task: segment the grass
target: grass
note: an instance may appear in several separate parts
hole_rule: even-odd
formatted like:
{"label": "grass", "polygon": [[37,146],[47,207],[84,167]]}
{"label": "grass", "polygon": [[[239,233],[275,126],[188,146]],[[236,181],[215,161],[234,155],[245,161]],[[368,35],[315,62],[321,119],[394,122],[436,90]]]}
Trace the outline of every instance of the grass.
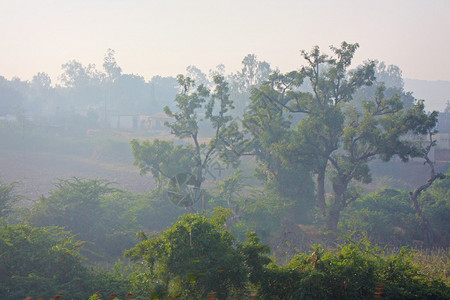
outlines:
{"label": "grass", "polygon": [[414,251],[412,255],[414,259],[414,265],[420,268],[420,273],[428,276],[434,279],[440,278],[450,287],[450,249],[438,248],[436,249],[423,249]]}

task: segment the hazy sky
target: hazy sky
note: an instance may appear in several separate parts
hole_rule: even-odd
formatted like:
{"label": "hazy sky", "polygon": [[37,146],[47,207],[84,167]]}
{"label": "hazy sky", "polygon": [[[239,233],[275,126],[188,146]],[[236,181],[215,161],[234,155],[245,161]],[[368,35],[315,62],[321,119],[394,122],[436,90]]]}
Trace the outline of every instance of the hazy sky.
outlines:
{"label": "hazy sky", "polygon": [[378,0],[374,1],[352,0],[225,0],[160,0],[0,0],[0,74],[10,79],[14,76],[29,80],[38,72],[46,72],[56,81],[63,64],[74,58],[84,64],[95,63],[100,70],[106,49],[111,48],[116,51],[116,58],[125,73],[139,74],[148,79],[155,75],[167,76],[185,72],[187,65],[195,65],[206,73],[219,64],[225,64],[227,73],[238,70],[243,57],[250,52],[284,71],[298,68],[302,63],[299,49],[311,49],[315,44],[328,51],[328,45],[338,45],[343,41],[358,42],[361,46],[355,58],[356,64],[368,59],[376,59],[397,65],[403,70],[404,77],[431,80],[450,80],[450,0],[444,0]]}

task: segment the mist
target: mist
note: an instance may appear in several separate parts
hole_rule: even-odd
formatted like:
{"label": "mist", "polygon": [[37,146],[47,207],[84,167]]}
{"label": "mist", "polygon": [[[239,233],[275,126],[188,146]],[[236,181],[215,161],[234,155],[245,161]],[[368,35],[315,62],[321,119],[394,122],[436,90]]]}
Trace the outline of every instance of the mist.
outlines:
{"label": "mist", "polygon": [[[60,65],[58,76],[39,69],[29,80],[0,73],[0,271],[0,299],[48,298],[75,299],[172,299],[180,297],[200,299],[343,299],[384,297],[446,299],[449,291],[450,193],[450,81],[413,79],[410,64],[405,78],[402,67],[383,60],[390,55],[380,52],[380,58],[360,58],[368,46],[343,41],[326,47],[320,45],[304,45],[294,62],[278,66],[267,59],[269,50],[245,54],[231,63],[228,56],[206,57],[167,63],[187,66],[179,72],[141,73],[144,62],[134,70],[127,57],[111,47],[90,63],[81,52]],[[168,29],[157,37],[165,39],[173,33]],[[259,6],[256,11],[269,12]]]}

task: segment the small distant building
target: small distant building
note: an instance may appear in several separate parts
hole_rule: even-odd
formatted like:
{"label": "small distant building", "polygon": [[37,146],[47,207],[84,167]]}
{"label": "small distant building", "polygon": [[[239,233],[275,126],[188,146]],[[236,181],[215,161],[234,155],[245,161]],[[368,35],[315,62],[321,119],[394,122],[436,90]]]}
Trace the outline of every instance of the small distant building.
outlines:
{"label": "small distant building", "polygon": [[165,113],[161,112],[162,113],[158,113],[150,115],[128,114],[109,113],[107,123],[111,129],[124,130],[167,130],[164,124],[166,122],[170,122],[174,120],[173,118],[167,116]]}
{"label": "small distant building", "polygon": [[163,130],[168,128],[164,126],[165,122],[171,122],[174,120],[172,117],[168,117],[165,113],[161,112],[159,113],[154,114],[147,116],[141,115],[139,119],[140,126],[140,129],[155,130]]}

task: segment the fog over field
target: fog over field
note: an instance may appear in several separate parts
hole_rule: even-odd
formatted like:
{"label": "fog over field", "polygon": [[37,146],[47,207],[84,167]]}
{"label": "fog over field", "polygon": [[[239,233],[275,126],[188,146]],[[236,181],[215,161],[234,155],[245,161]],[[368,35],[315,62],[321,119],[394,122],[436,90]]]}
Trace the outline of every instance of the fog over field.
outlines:
{"label": "fog over field", "polygon": [[237,1],[49,0],[0,0],[0,209],[0,299],[382,299],[448,299],[450,287],[450,41],[450,1],[440,0],[359,1],[259,0]]}

